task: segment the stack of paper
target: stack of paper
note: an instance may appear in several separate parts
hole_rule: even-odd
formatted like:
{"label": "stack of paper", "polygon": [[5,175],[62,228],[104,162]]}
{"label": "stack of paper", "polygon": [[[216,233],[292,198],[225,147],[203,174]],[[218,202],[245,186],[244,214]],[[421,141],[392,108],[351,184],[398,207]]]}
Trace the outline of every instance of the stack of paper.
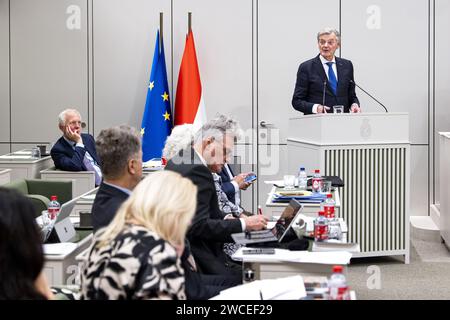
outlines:
{"label": "stack of paper", "polygon": [[312,249],[313,252],[319,252],[340,251],[344,251],[352,253],[359,253],[360,249],[359,244],[355,243],[349,243],[344,241],[331,239],[330,240],[318,242],[315,241],[313,244]]}
{"label": "stack of paper", "polygon": [[222,291],[218,296],[211,298],[211,300],[298,300],[306,296],[306,292],[302,277],[298,275],[289,277],[274,279],[258,280]]}
{"label": "stack of paper", "polygon": [[74,251],[77,247],[77,243],[72,243],[67,242],[63,243],[59,243],[45,244],[43,246],[44,254],[49,255],[65,255],[69,254]]}
{"label": "stack of paper", "polygon": [[284,262],[311,263],[335,265],[347,265],[350,261],[352,254],[346,251],[326,252],[293,251],[285,249],[275,249],[275,254],[244,254],[243,251],[244,247],[240,247],[232,256],[233,260],[251,262]]}

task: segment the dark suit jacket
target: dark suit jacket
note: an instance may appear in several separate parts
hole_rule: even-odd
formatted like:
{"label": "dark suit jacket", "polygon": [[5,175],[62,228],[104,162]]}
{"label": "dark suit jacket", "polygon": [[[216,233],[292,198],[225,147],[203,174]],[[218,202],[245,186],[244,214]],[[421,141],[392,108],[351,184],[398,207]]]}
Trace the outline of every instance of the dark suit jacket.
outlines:
{"label": "dark suit jacket", "polygon": [[90,134],[86,134],[82,133],[81,135],[83,144],[84,144],[85,148],[79,147],[74,148],[62,137],[57,141],[51,150],[51,156],[57,169],[68,171],[88,171],[84,164],[83,161],[86,151],[88,151],[95,161],[100,165],[100,160],[96,152],[95,146],[95,142],[94,138]]}
{"label": "dark suit jacket", "polygon": [[98,231],[97,230],[110,224],[114,217],[120,205],[128,198],[128,194],[119,189],[106,184],[102,182],[100,186],[94,201],[91,212],[92,216],[92,223],[94,232]]}
{"label": "dark suit jacket", "polygon": [[209,169],[203,165],[201,161],[192,148],[181,152],[170,160],[168,162],[165,169],[175,171],[188,178],[198,187],[196,212],[187,235],[191,245],[191,250],[202,273],[211,274],[235,274],[236,270],[232,269],[223,250],[223,244],[226,242],[233,242],[230,234],[242,232],[242,228],[240,219],[224,220],[225,214],[219,209],[217,196],[212,175]]}
{"label": "dark suit jacket", "polygon": [[232,178],[234,178],[234,174],[231,168],[231,167],[226,164],[224,165],[227,165],[233,177],[229,176],[226,169],[224,167],[221,171],[220,174],[222,185],[221,184],[222,189],[225,193],[230,201],[235,204],[236,202],[235,198],[235,194],[236,194],[234,185],[231,182]]}
{"label": "dark suit jacket", "polygon": [[[350,108],[353,103],[359,104],[355,91],[355,84],[350,82],[350,80],[354,81],[353,64],[348,60],[336,57],[337,78],[338,78],[337,94],[335,96],[328,82],[328,79],[320,59],[319,55],[314,58],[303,63],[299,66],[292,104],[295,109],[306,114],[312,114],[312,109],[314,104],[323,104],[329,107],[336,105],[344,105],[344,112],[349,112]],[[325,93],[325,103],[323,103],[324,82],[326,82]]]}

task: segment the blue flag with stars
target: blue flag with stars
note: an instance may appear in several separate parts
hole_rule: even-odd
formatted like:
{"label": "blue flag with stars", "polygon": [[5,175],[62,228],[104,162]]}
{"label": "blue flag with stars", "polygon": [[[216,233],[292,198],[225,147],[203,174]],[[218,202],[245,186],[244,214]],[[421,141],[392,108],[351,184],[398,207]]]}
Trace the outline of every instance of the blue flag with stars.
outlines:
{"label": "blue flag with stars", "polygon": [[154,158],[161,158],[163,149],[168,135],[170,135],[172,128],[172,119],[165,60],[164,46],[161,38],[161,48],[159,39],[160,35],[158,29],[152,66],[148,87],[146,101],[141,129],[143,158],[144,162]]}

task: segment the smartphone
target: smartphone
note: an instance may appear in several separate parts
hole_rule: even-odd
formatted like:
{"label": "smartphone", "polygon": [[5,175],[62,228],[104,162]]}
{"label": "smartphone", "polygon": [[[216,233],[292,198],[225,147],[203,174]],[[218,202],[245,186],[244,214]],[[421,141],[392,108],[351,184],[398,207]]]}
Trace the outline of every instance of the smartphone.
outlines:
{"label": "smartphone", "polygon": [[252,173],[248,175],[247,176],[244,181],[248,183],[250,183],[257,179],[257,178],[256,174]]}

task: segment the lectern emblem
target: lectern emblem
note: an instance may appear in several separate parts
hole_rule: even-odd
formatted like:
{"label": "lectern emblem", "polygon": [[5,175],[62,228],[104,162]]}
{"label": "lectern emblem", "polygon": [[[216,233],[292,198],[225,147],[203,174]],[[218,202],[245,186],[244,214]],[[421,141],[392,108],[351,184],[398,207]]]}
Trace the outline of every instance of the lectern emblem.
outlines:
{"label": "lectern emblem", "polygon": [[360,134],[363,139],[368,139],[371,135],[371,128],[368,117],[367,119],[366,117],[364,120],[363,118],[362,124],[360,128]]}

